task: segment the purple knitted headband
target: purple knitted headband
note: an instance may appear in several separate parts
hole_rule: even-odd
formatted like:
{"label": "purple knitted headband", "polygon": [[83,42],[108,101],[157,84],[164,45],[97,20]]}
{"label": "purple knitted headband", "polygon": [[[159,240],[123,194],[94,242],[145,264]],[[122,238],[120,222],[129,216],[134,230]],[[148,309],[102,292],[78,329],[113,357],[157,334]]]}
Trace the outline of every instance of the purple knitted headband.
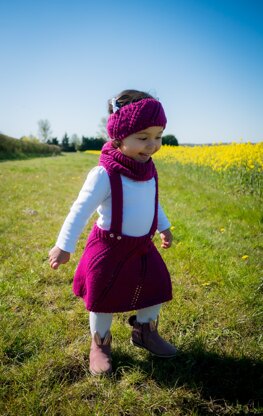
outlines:
{"label": "purple knitted headband", "polygon": [[116,105],[116,100],[113,99],[113,111],[116,111],[110,115],[107,124],[107,130],[110,138],[121,140],[132,134],[153,126],[162,126],[164,129],[167,121],[164,110],[161,104],[158,100],[151,98],[146,98],[139,101],[124,106],[119,109]]}

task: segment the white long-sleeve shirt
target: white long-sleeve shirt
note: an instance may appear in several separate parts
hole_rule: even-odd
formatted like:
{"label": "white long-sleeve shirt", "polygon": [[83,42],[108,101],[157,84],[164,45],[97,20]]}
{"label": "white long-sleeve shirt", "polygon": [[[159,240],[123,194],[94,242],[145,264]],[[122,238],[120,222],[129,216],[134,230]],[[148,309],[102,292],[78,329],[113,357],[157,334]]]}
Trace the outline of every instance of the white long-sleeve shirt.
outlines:
{"label": "white long-sleeve shirt", "polygon": [[[100,166],[96,166],[89,173],[76,201],[73,204],[59,234],[56,244],[60,249],[71,253],[75,251],[76,244],[81,233],[92,214],[97,210],[99,217],[97,221],[97,226],[102,229],[109,230],[111,223],[111,213],[112,209],[111,200],[111,188],[108,174],[104,167]],[[122,234],[136,237],[145,235],[150,231],[154,216],[155,203],[154,205],[156,188],[154,178],[147,181],[135,181],[122,175],[121,176],[123,191],[123,211]],[[170,227],[170,224],[159,203],[158,210],[158,219],[157,230],[160,232]]]}

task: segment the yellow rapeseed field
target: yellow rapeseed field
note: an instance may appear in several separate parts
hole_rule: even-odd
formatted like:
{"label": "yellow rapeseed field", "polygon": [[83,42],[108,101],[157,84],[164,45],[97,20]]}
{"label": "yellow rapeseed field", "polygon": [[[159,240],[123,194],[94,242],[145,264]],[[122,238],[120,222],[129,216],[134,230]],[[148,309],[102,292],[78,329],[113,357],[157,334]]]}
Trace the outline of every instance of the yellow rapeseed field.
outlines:
{"label": "yellow rapeseed field", "polygon": [[193,164],[201,166],[207,166],[216,171],[224,171],[230,168],[244,168],[249,171],[254,170],[258,172],[263,171],[263,142],[255,144],[247,143],[234,143],[222,145],[218,144],[209,146],[210,145],[204,145],[189,147],[191,146],[168,146],[164,145],[157,154],[153,158],[169,162],[176,161],[183,164]]}
{"label": "yellow rapeseed field", "polygon": [[[154,154],[154,159],[169,162],[178,162],[182,164],[187,164],[210,167],[213,171],[226,171],[230,168],[241,168],[247,171],[262,172],[263,170],[263,142],[255,144],[247,143],[215,144],[213,145],[182,146],[173,146],[163,145],[158,153]],[[99,154],[101,151],[91,150],[85,152],[92,154]]]}
{"label": "yellow rapeseed field", "polygon": [[84,153],[98,155],[102,152],[99,150],[86,150]]}
{"label": "yellow rapeseed field", "polygon": [[[173,146],[163,145],[159,151],[152,157],[156,160],[159,160],[165,163],[176,163],[195,168],[195,174],[202,174],[202,168],[211,169],[210,173],[215,172],[217,177],[213,176],[213,180],[218,179],[225,179],[226,183],[236,187],[238,191],[256,194],[262,196],[263,192],[263,142],[255,144],[249,143],[215,144],[211,145],[183,146]],[[101,151],[86,151],[86,153],[94,154],[98,155]]]}
{"label": "yellow rapeseed field", "polygon": [[[213,145],[183,146],[173,146],[163,145],[159,152],[154,155],[154,159],[170,162],[176,161],[183,164],[192,164],[202,166],[207,166],[211,168],[215,171],[225,171],[231,168],[244,168],[249,171],[253,170],[259,172],[263,172],[263,142],[255,144],[247,143],[217,144]],[[91,154],[99,154],[100,151],[92,151],[85,151]]]}

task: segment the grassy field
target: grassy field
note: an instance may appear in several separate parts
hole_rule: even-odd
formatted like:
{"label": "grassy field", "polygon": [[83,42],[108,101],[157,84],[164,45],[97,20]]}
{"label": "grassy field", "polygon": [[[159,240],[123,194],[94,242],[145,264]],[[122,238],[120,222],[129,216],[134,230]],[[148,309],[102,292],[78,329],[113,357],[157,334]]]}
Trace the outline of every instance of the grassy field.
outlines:
{"label": "grassy field", "polygon": [[160,240],[156,234],[155,242],[167,263],[173,281],[173,300],[163,306],[160,318],[159,332],[180,349],[179,357],[167,361],[150,356],[147,352],[133,347],[129,343],[130,331],[127,320],[131,313],[115,314],[113,326],[113,376],[95,379],[87,372],[90,340],[87,314],[81,301],[71,293],[72,277],[94,218],[90,221],[79,241],[78,247],[70,262],[56,271],[50,269],[47,257],[71,205],[78,193],[89,169],[97,164],[98,156],[86,154],[71,154],[49,158],[1,162],[0,167],[1,217],[0,222],[1,240],[0,293],[1,297],[0,380],[0,416],[38,416],[42,415],[71,416],[108,415],[112,416],[177,415],[250,415],[263,413],[262,306],[263,281],[262,276],[262,201],[259,196],[241,192],[222,178],[218,180],[206,170],[157,160],[160,183],[160,197],[162,205],[173,226],[174,246],[166,251],[160,248]]}

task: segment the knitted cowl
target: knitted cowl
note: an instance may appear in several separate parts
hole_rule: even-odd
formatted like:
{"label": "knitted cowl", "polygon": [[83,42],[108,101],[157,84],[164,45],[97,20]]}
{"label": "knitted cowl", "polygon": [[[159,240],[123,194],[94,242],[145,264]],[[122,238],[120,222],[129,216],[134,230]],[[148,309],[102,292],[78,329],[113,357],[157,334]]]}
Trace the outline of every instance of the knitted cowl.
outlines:
{"label": "knitted cowl", "polygon": [[157,177],[157,172],[153,161],[151,157],[146,163],[139,162],[125,155],[119,150],[113,147],[112,142],[108,142],[103,146],[99,161],[99,165],[104,167],[109,173],[113,171],[125,176],[131,179],[138,181],[146,181],[152,179],[154,176]]}

